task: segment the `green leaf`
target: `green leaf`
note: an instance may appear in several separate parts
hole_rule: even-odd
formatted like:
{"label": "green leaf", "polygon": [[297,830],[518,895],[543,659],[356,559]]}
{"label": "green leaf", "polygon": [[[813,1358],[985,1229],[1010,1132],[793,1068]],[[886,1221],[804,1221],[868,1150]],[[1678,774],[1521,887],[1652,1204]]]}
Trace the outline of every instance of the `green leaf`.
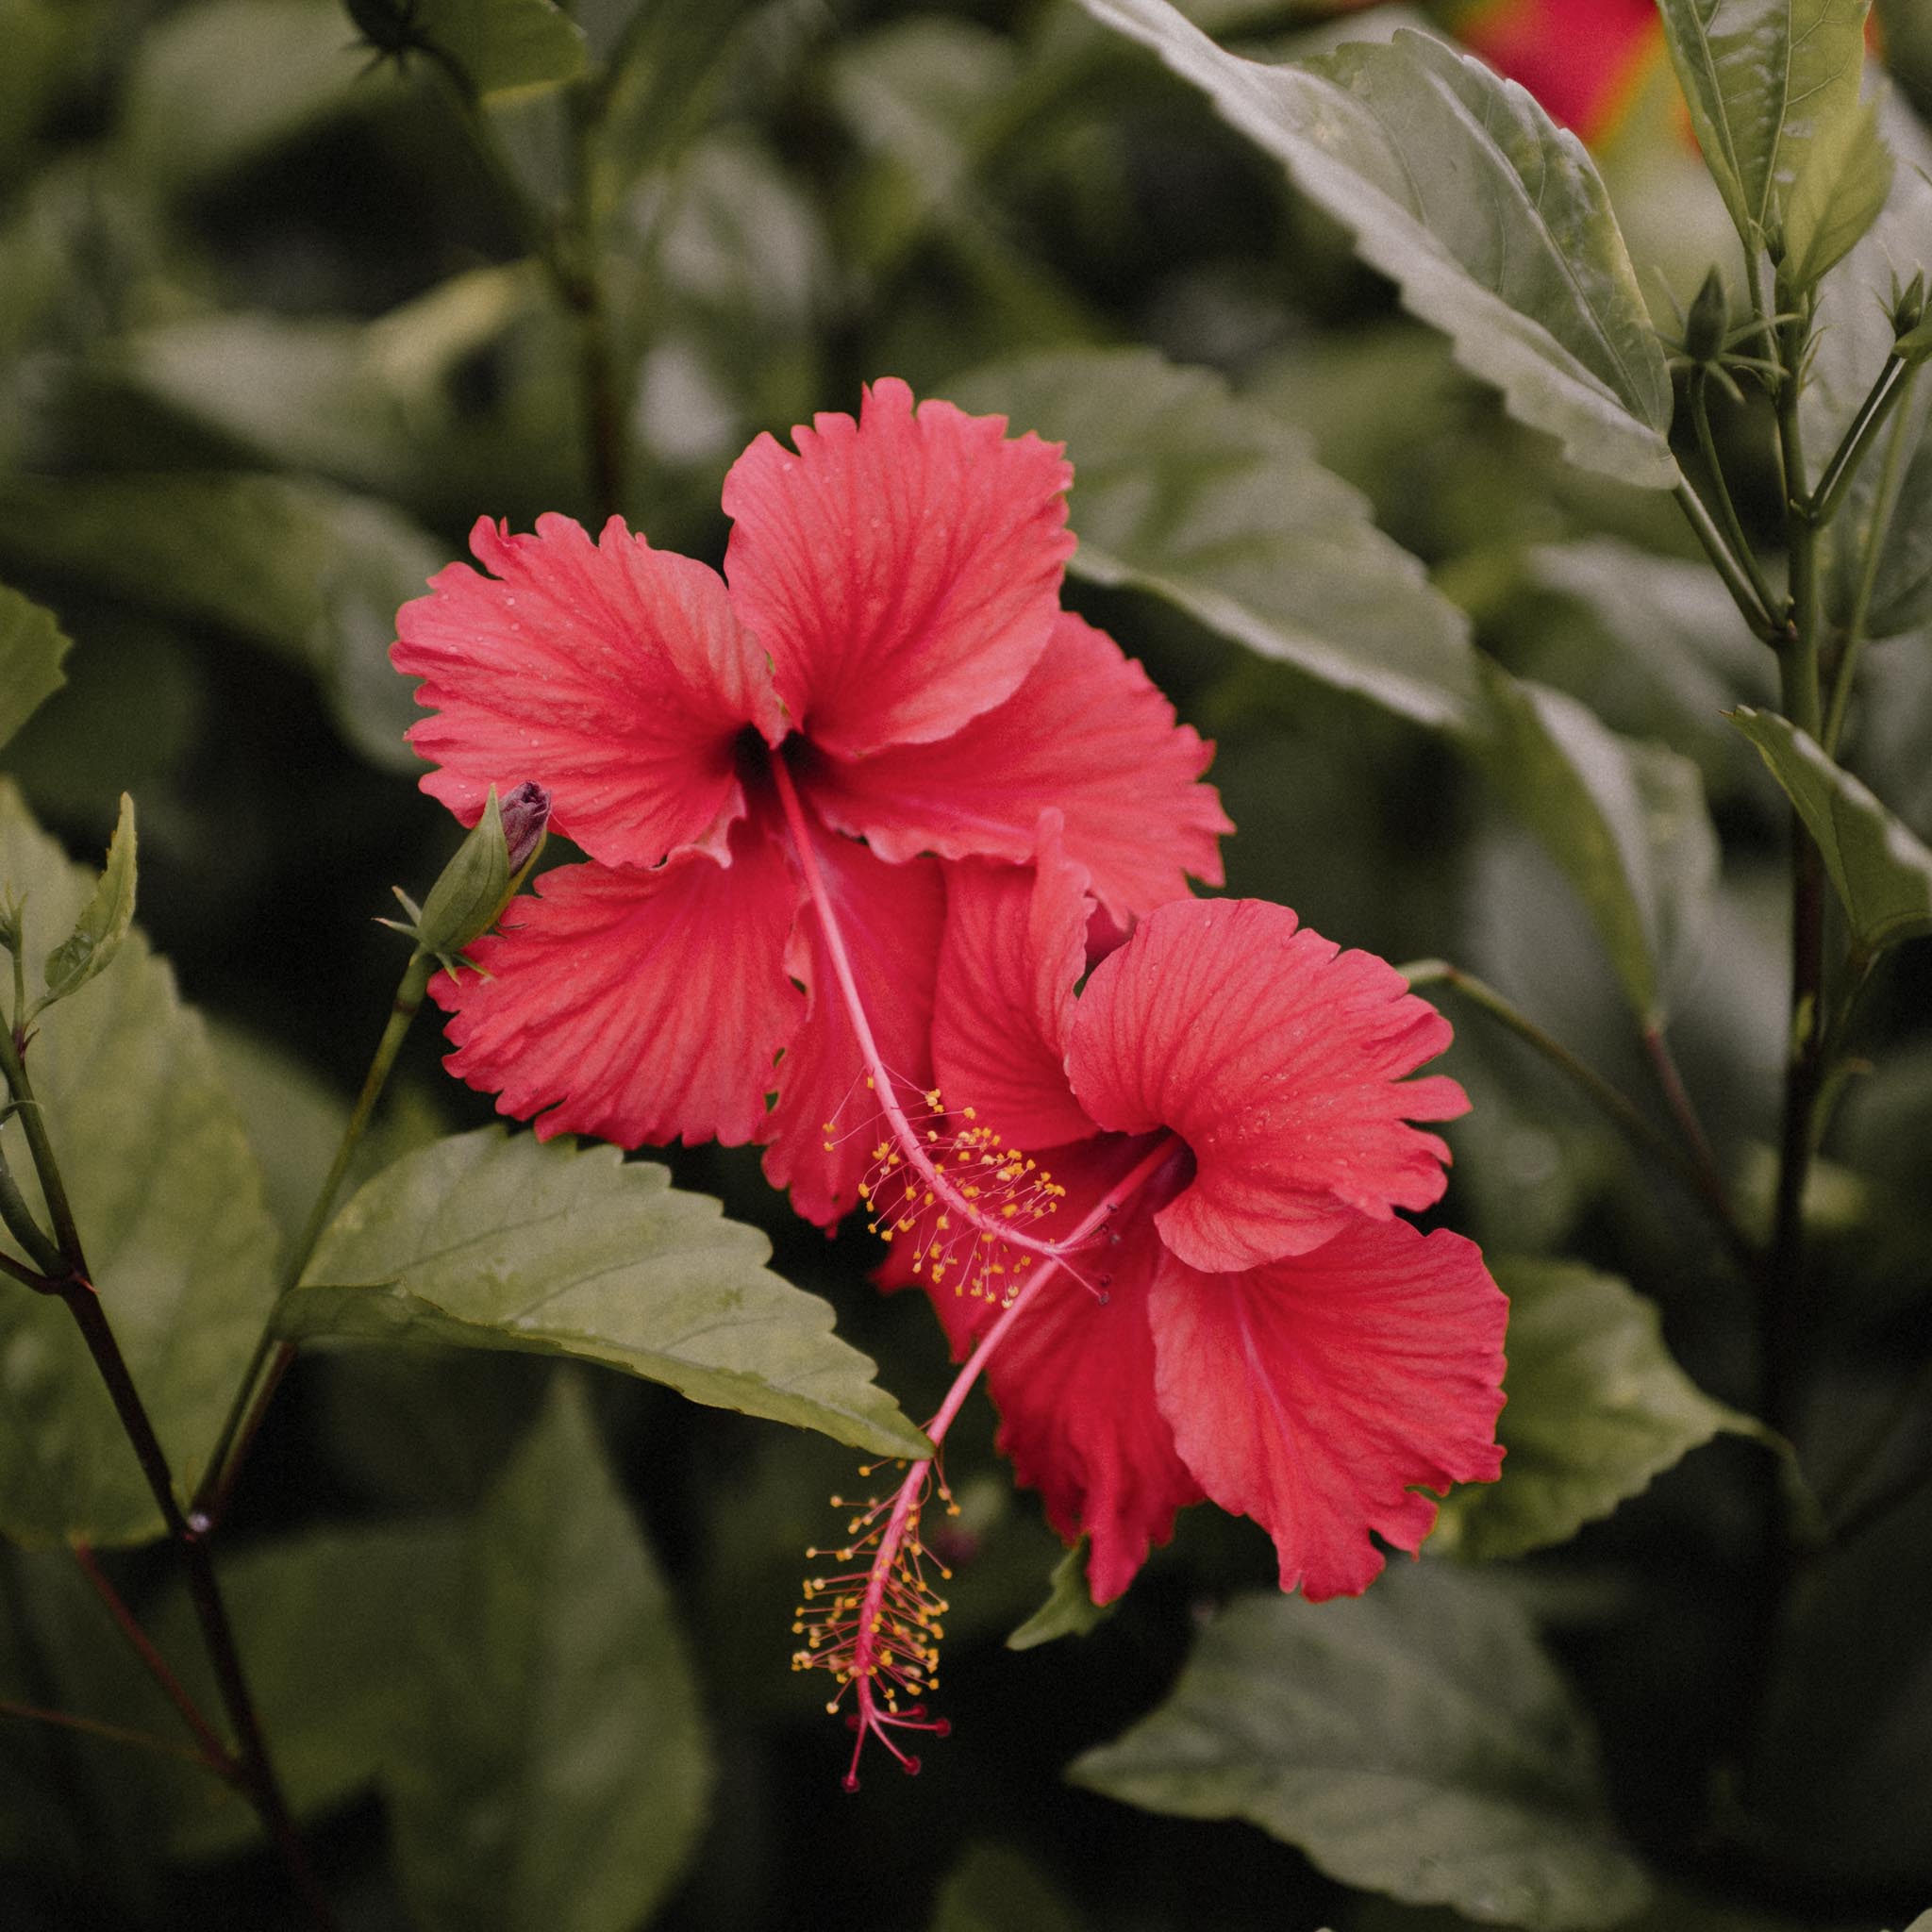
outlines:
{"label": "green leaf", "polygon": [[1577,891],[1591,917],[1627,999],[1645,1027],[1663,1024],[1672,966],[1701,926],[1717,881],[1718,847],[1695,765],[1662,746],[1619,738],[1580,704],[1558,691],[1516,679],[1484,660],[1491,717],[1467,745],[1502,796],[1537,835]]}
{"label": "green leaf", "polygon": [[137,867],[135,819],[132,799],[124,792],[103,871],[70,933],[47,957],[44,971],[46,992],[30,1010],[35,1014],[76,991],[108,966],[132,926],[136,901]]}
{"label": "green leaf", "polygon": [[1510,1299],[1505,1408],[1497,1428],[1507,1452],[1499,1481],[1458,1488],[1442,1503],[1430,1550],[1481,1559],[1509,1557],[1568,1540],[1583,1524],[1607,1515],[1690,1451],[1724,1431],[1759,1436],[1761,1425],[1703,1394],[1675,1363],[1664,1346],[1656,1307],[1616,1278],[1570,1261],[1491,1260],[1492,1271]]}
{"label": "green leaf", "polygon": [[43,701],[66,682],[60,665],[70,643],[51,613],[6,585],[0,585],[0,746],[8,741]]}
{"label": "green leaf", "polygon": [[266,475],[183,474],[8,479],[0,485],[0,554],[145,609],[221,627],[302,663],[317,675],[346,737],[370,758],[401,771],[418,766],[401,735],[417,716],[408,686],[387,662],[396,607],[423,591],[427,576],[445,561],[444,547],[386,505],[322,485]]}
{"label": "green leaf", "polygon": [[1364,1597],[1317,1606],[1283,1596],[1241,1596],[1206,1630],[1168,1701],[1119,1740],[1074,1761],[1074,1780],[1146,1809],[1197,1818],[1243,1818],[1299,1848],[1329,1877],[1415,1905],[1445,1904],[1473,1919],[1556,1932],[1611,1925],[1641,1906],[1648,1887],[1641,1870],[1616,1840],[1600,1787],[1596,1748],[1587,1717],[1542,1651],[1523,1607],[1491,1580],[1430,1564],[1387,1573]]}
{"label": "green leaf", "polygon": [[409,0],[414,31],[452,56],[479,95],[550,87],[573,80],[585,71],[588,48],[581,29],[553,0]]}
{"label": "green leaf", "polygon": [[1872,953],[1932,929],[1932,850],[1928,850],[1860,781],[1834,762],[1816,741],[1778,715],[1742,707],[1731,715],[1738,726],[1756,746],[1819,845],[1827,871],[1844,907],[1856,946]]}
{"label": "green leaf", "polygon": [[385,1777],[401,1882],[416,1921],[430,1932],[626,1932],[643,1921],[677,1878],[703,1823],[713,1774],[691,1672],[663,1580],[614,1482],[579,1390],[562,1380],[542,1418],[471,1525],[450,1597],[423,1606],[411,1631],[415,1681]]}
{"label": "green leaf", "polygon": [[1894,170],[1893,158],[1878,134],[1875,108],[1867,103],[1827,121],[1808,147],[1787,204],[1785,223],[1786,257],[1779,275],[1790,289],[1812,290],[1853,248],[1874,223],[1890,196]]}
{"label": "green leaf", "polygon": [[1374,527],[1365,499],[1317,463],[1300,434],[1232,397],[1217,375],[1175,366],[1148,349],[1072,351],[1032,356],[981,369],[951,387],[962,408],[1006,412],[1014,425],[1066,442],[1077,475],[1069,508],[1080,543],[1069,569],[1094,582],[1143,589],[1173,602],[1215,630],[1416,721],[1438,727],[1465,721],[1481,701],[1465,618],[1428,584],[1420,563]]}
{"label": "green leaf", "polygon": [[1079,1932],[1080,1922],[1067,1902],[1028,1859],[1004,1845],[981,1844],[969,1847],[944,1880],[938,1896],[928,1932]]}
{"label": "green leaf", "polygon": [[1085,1636],[1112,1614],[1112,1607],[1096,1605],[1091,1599],[1087,1579],[1089,1540],[1083,1535],[1053,1569],[1047,1600],[1005,1640],[1008,1649],[1024,1651],[1065,1636]]}
{"label": "green leaf", "polygon": [[353,1196],[324,1237],[302,1285],[285,1297],[275,1315],[275,1330],[290,1341],[338,1337],[516,1349],[588,1359],[670,1385],[695,1401],[815,1429],[864,1449],[899,1457],[929,1453],[929,1444],[873,1379],[874,1363],[833,1335],[830,1306],[783,1281],[763,1265],[771,1250],[762,1233],[724,1219],[715,1199],[673,1189],[664,1167],[624,1160],[615,1147],[546,1144],[492,1126],[443,1141],[400,1160]]}
{"label": "green leaf", "polygon": [[1500,389],[1512,414],[1558,439],[1570,461],[1642,488],[1673,489],[1679,476],[1665,438],[1673,407],[1668,373],[1601,178],[1575,137],[1560,132],[1526,93],[1505,84],[1480,62],[1407,30],[1384,45],[1351,44],[1302,66],[1268,66],[1224,52],[1163,0],[1082,0],[1097,20],[1152,47],[1172,69],[1208,92],[1224,117],[1285,165],[1299,189],[1348,228],[1362,258],[1395,281],[1408,308],[1449,335],[1463,367]]}
{"label": "green leaf", "polygon": [[[29,1065],[104,1307],[182,1490],[196,1480],[271,1306],[275,1231],[263,1206],[260,1177],[198,1016],[180,1003],[172,974],[133,930],[86,1001],[49,1008],[29,1049]],[[70,1314],[59,1302],[18,1291],[0,1294],[0,1531],[29,1546],[83,1538],[101,1545],[140,1542],[161,1535],[162,1521]],[[90,871],[73,866],[35,825],[12,787],[0,784],[0,887],[27,894],[30,919],[58,930],[75,921],[95,882]],[[28,1187],[32,1176],[16,1123],[3,1129],[12,1170]]]}
{"label": "green leaf", "polygon": [[1814,143],[1838,138],[1835,125],[1855,115],[1859,96],[1866,0],[1659,0],[1666,36],[1703,155],[1749,255],[1786,224],[1792,192]]}

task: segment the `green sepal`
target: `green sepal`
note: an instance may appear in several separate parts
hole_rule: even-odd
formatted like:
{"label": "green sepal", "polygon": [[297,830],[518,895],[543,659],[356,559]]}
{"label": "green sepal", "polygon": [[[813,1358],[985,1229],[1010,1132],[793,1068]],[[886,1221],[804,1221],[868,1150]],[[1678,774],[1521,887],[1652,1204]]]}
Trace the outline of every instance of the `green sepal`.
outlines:
{"label": "green sepal", "polygon": [[110,963],[131,926],[135,908],[137,875],[135,816],[131,797],[122,793],[117,824],[108,847],[105,867],[71,934],[47,957],[44,973],[46,991],[23,1018],[23,1024],[52,1004],[75,992]]}
{"label": "green sepal", "polygon": [[491,786],[481,816],[441,874],[421,908],[397,886],[391,889],[409,918],[407,922],[385,919],[376,922],[415,941],[419,948],[453,974],[463,960],[463,949],[491,929],[533,871],[546,839],[547,798],[530,823],[530,813],[520,814],[519,851],[512,854],[496,789]]}

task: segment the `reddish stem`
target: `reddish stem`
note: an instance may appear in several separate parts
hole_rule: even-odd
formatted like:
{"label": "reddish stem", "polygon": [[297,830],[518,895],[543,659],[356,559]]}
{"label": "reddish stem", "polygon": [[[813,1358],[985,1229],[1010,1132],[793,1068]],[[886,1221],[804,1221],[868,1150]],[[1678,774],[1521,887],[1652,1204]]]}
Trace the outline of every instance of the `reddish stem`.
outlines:
{"label": "reddish stem", "polygon": [[215,1774],[232,1782],[237,1774],[237,1762],[100,1567],[91,1544],[77,1541],[71,1545],[76,1564],[146,1672],[177,1710],[199,1747],[200,1758]]}

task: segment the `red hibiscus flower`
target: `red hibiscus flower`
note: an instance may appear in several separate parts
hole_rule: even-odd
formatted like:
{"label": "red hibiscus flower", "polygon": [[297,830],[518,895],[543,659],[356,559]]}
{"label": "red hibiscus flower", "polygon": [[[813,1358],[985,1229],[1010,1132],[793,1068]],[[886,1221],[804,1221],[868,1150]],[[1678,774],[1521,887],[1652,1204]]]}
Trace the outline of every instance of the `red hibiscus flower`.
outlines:
{"label": "red hibiscus flower", "polygon": [[943,900],[938,861],[974,855],[1024,861],[1043,808],[1058,808],[1099,904],[1122,924],[1199,878],[1219,880],[1216,837],[1230,828],[1202,774],[1210,753],[1109,639],[1059,608],[1070,471],[1058,447],[931,400],[915,410],[905,384],[884,379],[866,392],[859,419],[821,414],[791,450],[761,435],[728,473],[723,505],[734,521],[723,578],[699,561],[653,550],[613,519],[597,541],[559,515],[519,537],[479,522],[472,547],[491,576],[454,564],[400,614],[393,659],[435,715],[409,735],[437,767],[423,786],[473,822],[489,791],[534,779],[552,794],[552,824],[591,861],[549,872],[472,957],[483,972],[433,985],[450,1018],[451,1070],[548,1135],[767,1143],[766,1173],[811,1220],[831,1224],[852,1206],[868,1158],[863,1132],[826,1141],[822,1127],[870,1077],[891,1111],[892,1076],[923,1086]]}
{"label": "red hibiscus flower", "polygon": [[1556,118],[1594,146],[1613,132],[1654,64],[1663,57],[1665,42],[1654,0],[1480,0],[1454,22],[1458,37],[1500,74],[1522,84]]}
{"label": "red hibiscus flower", "polygon": [[875,1191],[879,1222],[894,1241],[887,1283],[924,1280],[959,1354],[977,1340],[1002,1423],[1000,1443],[1064,1538],[1091,1537],[1090,1584],[1098,1602],[1119,1595],[1182,1506],[1206,1498],[1259,1521],[1275,1541],[1282,1586],[1316,1599],[1363,1591],[1385,1563],[1374,1538],[1413,1552],[1434,1524],[1435,1503],[1418,1491],[1496,1476],[1506,1304],[1472,1243],[1448,1231],[1424,1236],[1393,1211],[1425,1208],[1441,1194],[1446,1148],[1409,1122],[1454,1118],[1468,1103],[1453,1079],[1405,1077],[1448,1044],[1449,1024],[1382,960],[1323,941],[1282,908],[1257,902],[1179,900],[1157,910],[1074,991],[1087,962],[1088,877],[1046,820],[1036,869],[972,862],[950,866],[932,1048],[941,1091],[966,1096],[1013,1141],[1038,1150],[1033,1172],[1004,1143],[992,1155],[1023,1200],[1050,1174],[1054,1209],[1077,1224],[1049,1269],[1035,1253],[1014,1255],[914,1185]]}

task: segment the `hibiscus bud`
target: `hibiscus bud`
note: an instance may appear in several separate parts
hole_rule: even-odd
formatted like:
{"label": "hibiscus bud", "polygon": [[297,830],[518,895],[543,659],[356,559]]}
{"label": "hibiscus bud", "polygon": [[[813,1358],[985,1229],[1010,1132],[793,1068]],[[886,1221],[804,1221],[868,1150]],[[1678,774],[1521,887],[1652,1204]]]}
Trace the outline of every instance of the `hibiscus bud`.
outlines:
{"label": "hibiscus bud", "polygon": [[544,844],[551,806],[550,793],[534,781],[526,781],[511,791],[502,803],[501,813],[513,891],[520,884]]}
{"label": "hibiscus bud", "polygon": [[1685,323],[1684,352],[1694,366],[1716,362],[1724,352],[1730,325],[1726,294],[1719,271],[1713,265],[1691,304]]}
{"label": "hibiscus bud", "polygon": [[11,954],[21,954],[24,944],[24,922],[25,899],[9,892],[4,899],[0,899],[0,949]]}
{"label": "hibiscus bud", "polygon": [[396,927],[414,938],[421,948],[447,963],[493,925],[532,867],[543,842],[550,808],[549,792],[532,782],[512,790],[508,804],[501,804],[492,786],[482,815],[440,876],[411,925]]}

